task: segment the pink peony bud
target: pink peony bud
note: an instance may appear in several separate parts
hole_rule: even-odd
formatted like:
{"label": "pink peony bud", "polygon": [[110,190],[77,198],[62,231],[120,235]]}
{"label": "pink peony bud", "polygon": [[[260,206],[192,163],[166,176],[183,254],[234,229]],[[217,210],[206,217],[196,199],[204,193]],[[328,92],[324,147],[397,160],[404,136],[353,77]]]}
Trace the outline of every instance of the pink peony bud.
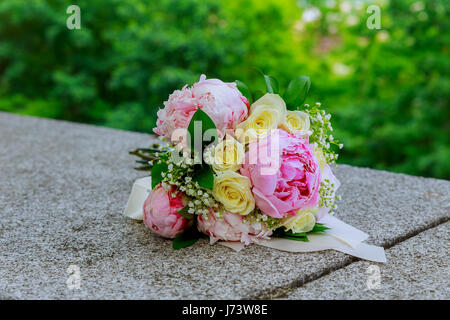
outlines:
{"label": "pink peony bud", "polygon": [[[183,199],[184,195],[183,193],[173,188],[169,192],[164,189],[160,183],[150,194],[144,203],[144,222],[146,226],[157,234],[163,237],[172,239],[176,237],[191,225],[191,222],[177,212],[184,207]],[[176,193],[176,197],[172,197],[172,193]]]}

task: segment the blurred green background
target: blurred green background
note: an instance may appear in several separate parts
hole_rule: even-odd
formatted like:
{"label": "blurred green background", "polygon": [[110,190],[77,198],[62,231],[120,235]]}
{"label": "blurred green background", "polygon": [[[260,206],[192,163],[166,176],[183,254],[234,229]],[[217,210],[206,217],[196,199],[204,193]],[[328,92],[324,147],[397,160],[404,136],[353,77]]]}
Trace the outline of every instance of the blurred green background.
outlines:
{"label": "blurred green background", "polygon": [[[124,129],[151,132],[155,121],[155,113],[173,90],[197,81],[201,73],[228,81],[243,80],[253,89],[263,85],[255,67],[277,78],[283,88],[293,76],[303,75],[311,76],[312,86],[308,103],[319,101],[332,112],[335,134],[345,145],[339,162],[411,174],[450,179],[449,52],[450,33],[449,0],[413,1],[406,0],[376,1],[210,0],[70,0],[40,1],[0,0],[0,110],[23,114],[89,123]],[[81,9],[81,30],[68,30],[66,26],[66,7],[76,3]],[[381,8],[381,29],[368,29],[366,22],[370,15],[366,10],[373,3]]]}

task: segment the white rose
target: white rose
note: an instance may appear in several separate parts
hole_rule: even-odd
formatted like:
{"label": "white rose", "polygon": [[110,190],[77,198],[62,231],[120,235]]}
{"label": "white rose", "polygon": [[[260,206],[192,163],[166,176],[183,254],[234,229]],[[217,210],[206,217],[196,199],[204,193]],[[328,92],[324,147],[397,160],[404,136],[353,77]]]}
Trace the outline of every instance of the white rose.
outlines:
{"label": "white rose", "polygon": [[280,127],[287,131],[291,133],[298,133],[302,135],[311,135],[310,126],[310,122],[309,115],[305,112],[294,110],[296,111],[287,111],[285,123],[281,124]]}
{"label": "white rose", "polygon": [[237,213],[241,215],[246,215],[255,209],[255,201],[251,189],[251,183],[248,178],[232,171],[225,171],[218,174],[217,175],[214,180],[213,194],[214,198],[224,206],[225,210],[233,213]]}
{"label": "white rose", "polygon": [[286,105],[282,98],[277,94],[270,94],[266,94],[251,105],[250,110],[250,116],[236,127],[236,135],[240,142],[249,142],[267,135],[272,130],[278,128],[279,125],[285,122],[286,118]]}
{"label": "white rose", "polygon": [[240,166],[244,161],[245,153],[244,146],[233,138],[229,136],[225,136],[227,137],[217,145],[214,150],[214,160],[212,166],[215,171],[235,171],[239,170]]}
{"label": "white rose", "polygon": [[301,233],[308,232],[312,230],[316,222],[315,217],[315,212],[317,212],[317,208],[313,208],[315,209],[301,210],[298,211],[296,216],[288,216],[282,219],[282,225],[288,230],[292,231],[294,233]]}

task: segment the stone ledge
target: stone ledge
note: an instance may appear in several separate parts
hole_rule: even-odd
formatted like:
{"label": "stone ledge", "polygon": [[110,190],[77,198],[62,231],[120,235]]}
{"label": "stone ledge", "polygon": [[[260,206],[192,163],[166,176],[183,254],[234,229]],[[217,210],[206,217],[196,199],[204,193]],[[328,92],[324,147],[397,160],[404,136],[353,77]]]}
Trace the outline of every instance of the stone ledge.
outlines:
{"label": "stone ledge", "polygon": [[[133,170],[134,160],[126,151],[133,148],[150,144],[155,138],[149,135],[59,121],[19,116],[0,112],[0,194],[0,296],[15,299],[155,299],[202,298],[235,299],[271,296],[283,289],[296,287],[349,264],[356,259],[341,253],[330,251],[307,254],[295,254],[254,246],[237,253],[221,246],[210,246],[205,240],[185,250],[173,251],[169,242],[153,234],[141,224],[121,216],[134,179],[144,175]],[[421,231],[447,220],[449,216],[450,182],[341,165],[337,169],[336,173],[343,183],[340,193],[343,197],[336,214],[339,218],[370,234],[369,243],[390,246]],[[76,263],[81,269],[81,290],[69,291],[66,285],[67,267]]]}
{"label": "stone ledge", "polygon": [[[439,299],[448,300],[450,296],[450,267],[448,263],[450,231],[450,223],[445,223],[437,227],[430,229],[393,247],[386,252],[389,263],[385,264],[378,264],[365,261],[359,261],[349,266],[335,271],[321,278],[289,292],[286,299],[420,299]],[[371,266],[378,266],[380,271],[380,278],[379,289],[374,284],[375,271],[367,268]],[[370,289],[366,284],[369,280]]]}

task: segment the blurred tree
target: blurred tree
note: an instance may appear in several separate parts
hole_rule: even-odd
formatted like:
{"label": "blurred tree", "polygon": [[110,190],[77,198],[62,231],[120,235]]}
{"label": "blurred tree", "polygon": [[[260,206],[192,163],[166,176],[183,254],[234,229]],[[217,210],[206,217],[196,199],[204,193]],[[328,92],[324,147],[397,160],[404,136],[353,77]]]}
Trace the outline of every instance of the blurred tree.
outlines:
{"label": "blurred tree", "polygon": [[[303,0],[151,0],[79,0],[75,2],[67,0],[1,0],[0,8],[0,110],[97,124],[132,130],[150,132],[154,125],[156,112],[171,92],[187,83],[192,84],[203,73],[210,77],[219,77],[227,81],[242,80],[254,89],[263,84],[255,68],[259,68],[276,77],[283,88],[295,75],[306,74],[312,78],[312,95],[307,102],[321,101],[334,115],[335,135],[347,146],[341,154],[345,163],[450,179],[449,57],[449,1],[385,0],[366,1],[326,0],[309,1]],[[76,3],[81,9],[81,30],[68,30],[66,26],[66,7]],[[381,30],[369,29],[365,23],[370,14],[365,11],[370,3],[381,7]]]}

